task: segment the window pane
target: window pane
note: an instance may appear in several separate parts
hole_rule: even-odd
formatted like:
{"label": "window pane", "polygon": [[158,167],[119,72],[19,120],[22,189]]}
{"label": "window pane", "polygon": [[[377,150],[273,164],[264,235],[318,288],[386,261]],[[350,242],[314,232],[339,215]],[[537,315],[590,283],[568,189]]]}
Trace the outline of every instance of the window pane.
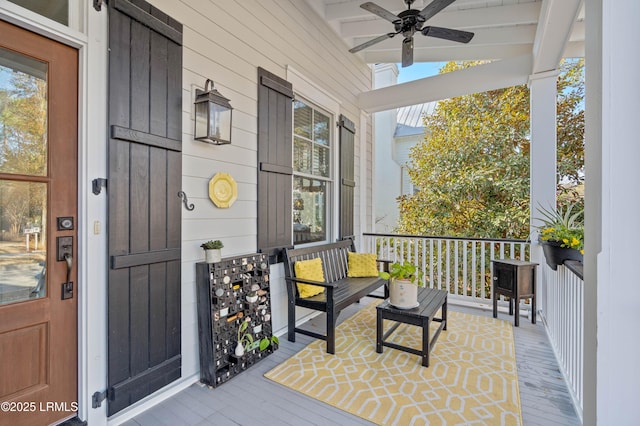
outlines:
{"label": "window pane", "polygon": [[329,129],[330,121],[328,116],[317,111],[314,112],[314,142],[324,145],[329,145]]}
{"label": "window pane", "polygon": [[49,0],[45,1],[41,0],[9,0],[9,1],[36,13],[65,25],[68,25],[68,0]]}
{"label": "window pane", "polygon": [[0,139],[3,143],[0,147],[0,172],[44,176],[47,172],[47,97],[47,64],[2,48],[0,48]]}
{"label": "window pane", "polygon": [[294,141],[294,170],[301,173],[312,174],[312,169],[311,167],[312,163],[312,147],[311,143],[295,136]]}
{"label": "window pane", "polygon": [[321,146],[315,145],[313,153],[313,174],[318,176],[329,177],[329,166],[330,162],[329,153],[329,149]]}
{"label": "window pane", "polygon": [[293,206],[293,219],[294,243],[297,244],[320,241],[325,241],[327,238],[327,221],[326,214],[327,208],[326,204],[327,200],[327,182],[299,177],[294,177]]}
{"label": "window pane", "polygon": [[293,107],[294,109],[294,134],[310,139],[312,138],[311,128],[312,124],[312,109],[308,106],[302,102],[296,100]]}
{"label": "window pane", "polygon": [[46,183],[19,182],[0,180],[0,305],[46,296],[45,264],[46,254],[46,242],[44,238],[46,227]]}

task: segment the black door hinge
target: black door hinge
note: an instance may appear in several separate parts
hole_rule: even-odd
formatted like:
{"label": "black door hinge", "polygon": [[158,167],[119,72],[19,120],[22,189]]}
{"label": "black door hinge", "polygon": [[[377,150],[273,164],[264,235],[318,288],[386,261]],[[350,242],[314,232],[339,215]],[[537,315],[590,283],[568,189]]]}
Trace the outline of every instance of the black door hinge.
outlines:
{"label": "black door hinge", "polygon": [[93,0],[93,6],[96,11],[101,11],[102,6],[103,2],[104,1],[106,4],[106,1],[104,0],[97,0]]}
{"label": "black door hinge", "polygon": [[102,187],[107,187],[107,179],[103,178],[97,178],[92,180],[92,190],[93,194],[98,195],[101,193]]}
{"label": "black door hinge", "polygon": [[92,408],[97,408],[101,406],[103,401],[106,399],[110,400],[108,401],[113,401],[115,397],[113,388],[108,388],[107,390],[100,392],[95,392],[92,396]]}

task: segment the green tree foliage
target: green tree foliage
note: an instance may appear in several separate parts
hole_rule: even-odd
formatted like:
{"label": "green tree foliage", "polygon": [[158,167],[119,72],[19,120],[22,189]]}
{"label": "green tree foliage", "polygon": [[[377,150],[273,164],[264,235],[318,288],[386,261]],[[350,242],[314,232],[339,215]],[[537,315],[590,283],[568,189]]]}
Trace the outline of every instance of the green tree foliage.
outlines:
{"label": "green tree foliage", "polygon": [[[399,232],[423,235],[500,238],[525,238],[529,231],[529,89],[524,85],[468,95],[441,101],[432,115],[425,117],[424,123],[428,131],[424,141],[418,144],[411,150],[409,175],[419,191],[414,194],[399,197],[400,219]],[[584,118],[582,108],[584,90],[582,74],[583,65],[580,61],[563,64],[563,71],[559,78],[558,127],[558,170],[561,175],[576,183],[582,179]],[[444,66],[441,73],[478,65],[478,62],[450,63]]]}
{"label": "green tree foliage", "polygon": [[0,169],[4,172],[13,173],[42,175],[46,174],[46,146],[47,124],[46,81],[15,71],[10,80],[11,84],[8,89],[0,90],[0,134],[2,138],[2,147],[0,158]]}
{"label": "green tree foliage", "polygon": [[[46,176],[47,170],[47,86],[45,80],[17,71],[10,72],[5,68],[0,70],[4,73],[0,90],[0,172],[12,174]],[[2,238],[20,238],[21,228],[31,224],[45,227],[44,216],[46,209],[46,185],[42,183],[30,183],[1,180],[0,185],[0,224],[7,235],[3,234]]]}

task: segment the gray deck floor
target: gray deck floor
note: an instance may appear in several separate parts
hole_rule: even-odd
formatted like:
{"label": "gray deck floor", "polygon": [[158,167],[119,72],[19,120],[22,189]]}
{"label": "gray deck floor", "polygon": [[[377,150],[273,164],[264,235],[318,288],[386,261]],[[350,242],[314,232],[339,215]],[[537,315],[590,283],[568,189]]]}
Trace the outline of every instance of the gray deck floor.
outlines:
{"label": "gray deck floor", "polygon": [[[285,335],[280,340],[280,346],[278,350],[246,371],[215,389],[197,383],[124,424],[128,426],[187,425],[214,425],[218,426],[233,425],[362,425],[371,423],[277,384],[263,377],[265,373],[306,346],[313,338],[297,334],[295,343],[288,342]],[[581,425],[575,412],[565,383],[540,320],[535,326],[522,316],[519,328],[514,328],[519,385],[524,426]],[[450,310],[489,316],[492,312],[450,304]],[[354,305],[340,315],[341,322],[367,304],[367,299],[363,303]],[[311,328],[323,329],[324,316],[320,316],[308,323]],[[505,314],[500,313],[499,318],[513,320]]]}

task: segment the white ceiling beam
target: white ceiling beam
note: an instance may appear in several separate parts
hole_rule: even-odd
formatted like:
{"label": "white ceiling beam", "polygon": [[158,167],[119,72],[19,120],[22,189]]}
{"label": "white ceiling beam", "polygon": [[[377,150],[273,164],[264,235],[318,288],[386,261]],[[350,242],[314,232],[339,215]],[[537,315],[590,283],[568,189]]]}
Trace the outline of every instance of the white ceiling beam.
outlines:
{"label": "white ceiling beam", "polygon": [[[475,36],[467,46],[472,47],[491,45],[526,44],[533,44],[536,32],[536,25],[525,25],[521,26],[487,29],[480,29],[475,31]],[[450,48],[459,46],[459,43],[432,37],[427,37],[417,33],[414,37],[414,48]],[[398,35],[393,38],[388,39],[376,44],[368,49],[372,50],[401,49],[403,36]],[[353,40],[356,45],[367,41],[371,38],[366,37]]]}
{"label": "white ceiling beam", "polygon": [[358,97],[358,106],[370,113],[445,99],[468,94],[488,91],[527,83],[530,73],[532,62],[530,54],[518,57],[495,62],[444,74],[361,93]]}
{"label": "white ceiling beam", "polygon": [[[536,24],[540,14],[540,3],[524,3],[514,5],[460,10],[448,12],[442,12],[427,21],[428,25],[460,29],[471,29],[498,26],[517,25]],[[371,19],[347,22],[343,22],[340,27],[340,35],[344,38],[381,35],[393,30],[393,25],[389,22],[382,19]]]}
{"label": "white ceiling beam", "polygon": [[[359,19],[367,17],[375,16],[360,7],[361,4],[365,2],[364,0],[351,0],[351,1],[329,4],[325,7],[325,16],[328,21],[334,20],[353,19]],[[406,6],[402,0],[374,0],[375,3],[393,13],[396,14],[406,9]],[[421,9],[431,1],[416,0],[412,6],[413,9]],[[309,2],[317,2],[320,0],[306,0]]]}
{"label": "white ceiling beam", "polygon": [[563,54],[563,58],[585,58],[585,42],[569,42],[567,45]]}
{"label": "white ceiling beam", "polygon": [[571,35],[574,24],[582,9],[583,4],[583,0],[543,0],[538,23],[538,28],[535,39],[533,49],[533,57],[532,74],[555,70],[563,56]]}
{"label": "white ceiling beam", "polygon": [[[452,47],[440,48],[436,48],[414,49],[414,62],[440,62],[474,60],[486,60],[510,58],[526,54],[530,54],[532,49],[532,44],[498,46],[484,46],[480,47],[476,46],[461,45]],[[401,48],[386,50],[365,50],[362,56],[366,63],[372,64],[379,63],[401,63]]]}
{"label": "white ceiling beam", "polygon": [[[531,53],[533,44],[522,44],[520,45],[494,46],[473,47],[471,46],[460,46],[449,48],[436,48],[414,49],[414,62],[444,62],[453,61],[476,60],[506,59]],[[372,64],[379,63],[401,63],[400,49],[376,50],[365,51],[362,56],[366,63]],[[562,57],[585,57],[585,45],[584,41],[577,41],[568,43]]]}

